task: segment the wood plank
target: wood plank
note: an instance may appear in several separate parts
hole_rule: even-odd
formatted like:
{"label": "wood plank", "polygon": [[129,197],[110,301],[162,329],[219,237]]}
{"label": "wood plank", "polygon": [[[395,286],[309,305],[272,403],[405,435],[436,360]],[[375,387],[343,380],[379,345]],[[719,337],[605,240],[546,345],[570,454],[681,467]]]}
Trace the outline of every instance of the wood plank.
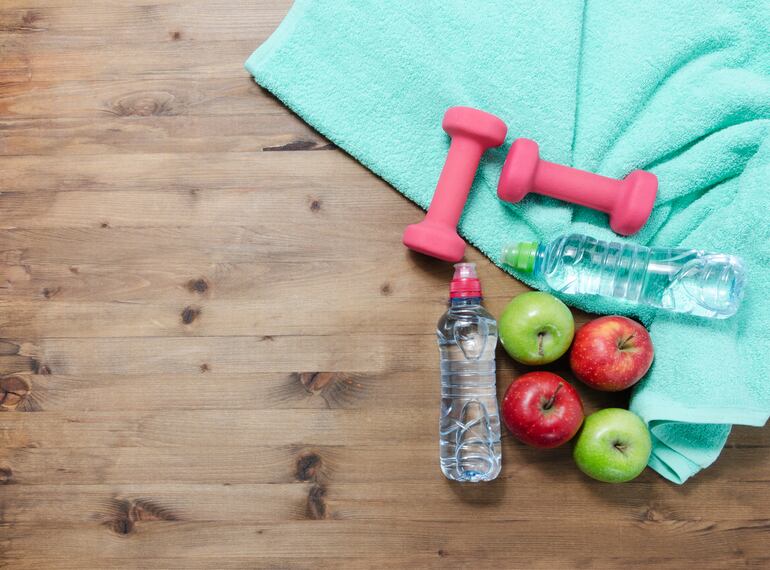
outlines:
{"label": "wood plank", "polygon": [[[4,87],[0,102],[3,130],[34,136],[57,136],[59,130],[74,126],[83,129],[93,129],[101,142],[111,144],[120,141],[121,128],[127,135],[145,128],[148,139],[134,141],[138,152],[151,151],[165,129],[172,132],[198,132],[212,136],[218,133],[225,142],[231,128],[235,138],[240,132],[250,131],[256,136],[265,129],[275,130],[283,125],[290,125],[304,133],[313,133],[312,129],[284,110],[279,102],[251,80],[241,69],[235,78],[210,77],[196,82],[182,78],[158,76],[140,81],[125,79],[94,84],[90,81],[26,81]],[[84,151],[73,144],[55,148],[57,153],[65,150],[78,155]],[[200,152],[216,151],[210,147],[204,147]],[[172,147],[165,152],[176,152],[178,148]],[[202,127],[211,127],[208,133]]]}
{"label": "wood plank", "polygon": [[49,372],[63,375],[161,373],[197,373],[205,363],[208,369],[225,373],[282,372],[300,370],[321,370],[354,372],[369,372],[425,370],[427,351],[434,356],[428,366],[435,371],[435,339],[432,335],[383,335],[379,334],[333,335],[272,336],[268,334],[261,336],[226,337],[165,337],[159,348],[159,338],[148,337],[132,338],[40,339],[38,343],[18,342],[18,353],[6,357],[12,362],[26,362],[26,369],[10,370],[0,358],[0,368],[7,373],[27,371],[44,365]]}
{"label": "wood plank", "polygon": [[[251,37],[243,37],[225,41],[215,34],[206,40],[197,41],[178,21],[169,21],[166,25],[157,25],[131,37],[109,39],[80,36],[76,33],[53,33],[51,29],[41,32],[24,34],[23,39],[17,34],[0,33],[4,40],[6,57],[0,65],[0,76],[5,84],[31,87],[38,83],[51,86],[53,76],[57,83],[88,81],[96,86],[101,83],[131,80],[137,82],[161,78],[186,80],[192,84],[191,76],[201,79],[245,79],[249,76],[244,70],[244,62],[269,34],[267,30],[261,35],[258,31]],[[10,26],[24,26],[21,22],[28,12],[22,12]]]}
{"label": "wood plank", "polygon": [[[0,97],[0,128],[3,132],[0,148],[1,155],[48,155],[52,154],[83,155],[126,153],[244,152],[293,148],[330,149],[329,143],[295,116],[282,111],[277,100],[260,95],[260,89],[252,81],[242,78],[225,81],[211,79],[191,85],[185,80],[144,80],[139,87],[132,81],[103,83],[96,87],[87,82],[25,84],[6,89]],[[66,111],[66,118],[59,118],[62,111]]]}
{"label": "wood plank", "polygon": [[277,186],[288,191],[304,190],[307,194],[322,189],[346,188],[370,191],[379,186],[384,192],[387,187],[345,154],[340,152],[301,152],[301,166],[297,164],[297,154],[282,152],[232,152],[230,153],[136,154],[100,155],[75,161],[66,156],[51,156],[44,159],[33,156],[12,156],[0,157],[0,182],[7,192],[17,192],[47,190],[71,191],[118,190],[143,190],[157,193],[172,190],[187,190],[194,199],[194,192],[207,188],[242,190],[246,188]]}
{"label": "wood plank", "polygon": [[[394,255],[384,259],[372,260],[366,259],[298,261],[286,260],[255,260],[250,262],[220,264],[201,259],[183,265],[172,259],[163,259],[163,265],[152,268],[130,267],[119,265],[80,263],[75,264],[39,263],[34,265],[6,264],[0,267],[0,302],[9,300],[7,310],[21,309],[24,302],[108,302],[117,301],[152,302],[228,300],[241,302],[263,297],[307,293],[307,287],[317,285],[328,294],[334,295],[340,283],[339,275],[346,275],[350,293],[375,293],[383,297],[407,299],[413,296],[421,302],[433,299],[446,303],[447,279],[451,279],[451,268],[439,263],[424,263],[415,256]],[[486,298],[505,301],[521,286],[476,254],[471,254],[471,259],[478,259],[479,270],[484,281],[505,284],[508,290],[491,291]],[[20,254],[16,261],[25,263]]]}
{"label": "wood plank", "polygon": [[0,225],[0,229],[100,228],[104,222],[113,229],[131,227],[171,226],[178,227],[251,226],[269,222],[280,222],[285,226],[290,224],[278,216],[288,210],[297,210],[291,222],[311,226],[317,230],[326,225],[338,226],[353,220],[367,221],[376,224],[401,223],[418,217],[417,210],[406,205],[388,213],[386,207],[393,204],[393,197],[383,183],[373,178],[362,200],[362,188],[319,188],[323,196],[314,197],[305,189],[286,190],[269,186],[269,179],[260,177],[253,181],[251,186],[238,189],[199,188],[193,195],[190,191],[175,188],[169,189],[159,196],[148,191],[130,190],[58,191],[54,189],[22,192],[4,192],[0,197],[0,206],[8,215]]}
{"label": "wood plank", "polygon": [[301,371],[290,373],[268,373],[256,371],[248,374],[226,374],[210,368],[191,374],[164,374],[161,379],[155,374],[82,376],[38,375],[24,377],[29,393],[24,396],[20,411],[53,411],[70,413],[89,410],[118,411],[217,410],[254,410],[277,409],[291,410],[340,408],[376,409],[382,401],[395,391],[401,394],[410,409],[420,407],[435,408],[438,382],[415,382],[414,372],[390,372],[383,374],[349,374],[338,372]]}
{"label": "wood plank", "polygon": [[80,412],[75,415],[56,412],[43,412],[31,414],[11,414],[3,423],[3,440],[8,448],[26,445],[27,440],[43,442],[50,447],[105,447],[158,446],[243,447],[262,441],[277,445],[288,445],[300,441],[308,445],[357,445],[417,442],[429,437],[432,442],[438,413],[430,414],[399,407],[381,409],[376,415],[368,411],[350,410],[302,410],[301,425],[297,425],[298,419],[282,410],[262,410],[257,414],[249,410],[209,410],[150,412]]}
{"label": "wood plank", "polygon": [[[0,119],[0,130],[4,131],[0,143],[0,156],[41,155],[92,156],[96,154],[176,153],[284,151],[293,148],[325,151],[332,150],[332,145],[294,116],[283,115],[280,120],[274,115],[264,114],[257,108],[245,108],[242,114],[216,114],[216,106],[201,102],[200,109],[185,109],[181,111],[183,119],[158,115],[163,110],[156,110],[165,98],[165,93],[121,94],[116,104],[117,110],[113,112],[109,102],[101,102],[103,109],[97,109],[103,116],[62,120],[46,118],[36,119]],[[9,104],[10,113],[19,114],[18,105]],[[127,117],[106,115],[112,113],[136,113]],[[231,106],[225,98],[221,106],[230,111]],[[43,114],[48,110],[44,107],[33,111]],[[45,99],[53,105],[60,104],[57,100]]]}
{"label": "wood plank", "polygon": [[[354,446],[308,445],[297,443],[283,446],[273,445],[260,438],[249,445],[218,447],[151,446],[106,448],[102,447],[44,447],[45,441],[38,443],[19,431],[8,436],[19,444],[18,448],[4,447],[0,466],[4,482],[32,491],[39,485],[105,485],[116,486],[162,484],[167,485],[204,484],[230,485],[259,484],[274,485],[316,480],[323,482],[333,480],[335,484],[354,483],[370,484],[375,481],[426,482],[441,482],[437,461],[437,442],[416,442],[408,446],[387,444]],[[381,461],[386,460],[404,468],[383,470]],[[534,464],[520,466],[526,471],[536,469]],[[549,458],[538,455],[541,462]],[[735,449],[736,455],[745,452]]]}
{"label": "wood plank", "polygon": [[[584,524],[568,532],[549,521],[514,520],[490,522],[480,529],[476,521],[429,522],[370,521],[363,525],[354,522],[330,520],[315,524],[309,533],[307,520],[266,525],[256,524],[227,525],[176,521],[143,521],[135,526],[128,540],[99,525],[42,528],[28,525],[15,525],[6,532],[4,554],[11,559],[25,558],[76,557],[88,552],[98,552],[105,557],[132,557],[135,562],[160,556],[174,558],[204,556],[210,557],[231,556],[235,548],[242,556],[274,558],[318,558],[348,556],[355,558],[369,552],[432,552],[435,556],[469,558],[483,552],[483,556],[505,557],[511,564],[539,563],[544,566],[570,564],[589,565],[594,558],[608,559],[618,565],[632,563],[636,558],[630,553],[643,551],[654,543],[655,554],[646,558],[646,564],[655,565],[679,558],[682,551],[699,552],[707,560],[728,561],[737,558],[765,557],[766,549],[766,530],[763,525],[723,522],[711,528],[708,522],[669,525],[629,520],[602,527],[606,545],[599,554],[591,541],[598,527]],[[511,537],[529,546],[525,552],[511,547]],[[60,544],[54,546],[44,539],[55,529]]]}
{"label": "wood plank", "polygon": [[[263,557],[213,558],[202,557],[181,559],[165,558],[144,558],[143,563],[145,567],[188,570],[209,569],[215,566],[221,570],[288,567],[301,570],[334,569],[349,567],[365,570],[380,570],[384,568],[415,568],[444,570],[448,568],[468,568],[479,564],[480,554],[468,556],[451,556],[447,550],[442,549],[440,554],[436,552],[427,552],[423,554],[404,555],[401,551],[385,555],[376,554],[331,558],[306,559],[293,557],[267,558]],[[570,568],[578,564],[591,568],[612,570],[629,565],[633,566],[636,561],[630,556],[607,559],[596,556],[584,556],[577,560],[568,560],[557,555],[548,557],[541,555],[523,562],[521,555],[516,555],[512,561],[510,557],[504,557],[506,562],[520,568],[551,570],[555,568]],[[717,557],[703,561],[699,568],[720,570],[731,564],[762,566],[768,564],[769,558],[744,558],[737,548],[733,557]],[[53,568],[65,570],[83,570],[67,559],[38,559],[27,566],[25,560],[15,560],[16,568]],[[136,567],[132,560],[115,558],[105,559],[82,558],[85,567],[92,568],[108,567],[117,570]],[[640,563],[659,569],[680,570],[681,559],[648,558]]]}
{"label": "wood plank", "polygon": [[83,0],[72,2],[21,2],[14,0],[5,0],[0,15],[0,31],[11,36],[20,36],[33,47],[43,43],[66,46],[68,41],[78,46],[96,47],[115,42],[133,44],[143,57],[150,48],[147,44],[148,38],[155,37],[159,40],[174,40],[169,33],[177,30],[185,34],[176,41],[186,37],[193,42],[251,40],[255,48],[272,32],[288,10],[291,0],[228,1],[224,0],[154,1],[150,5],[134,2],[90,2]]}
{"label": "wood plank", "polygon": [[[31,495],[18,486],[8,487],[4,522],[13,524],[70,525],[77,524],[88,525],[96,520],[108,524],[129,514],[131,507],[165,513],[185,522],[230,522],[234,519],[247,523],[270,523],[312,519],[318,513],[308,510],[308,501],[318,490],[317,482],[303,483],[224,485],[220,484],[138,485],[68,485],[64,491],[59,485],[39,485]],[[629,519],[670,524],[683,523],[727,521],[751,524],[766,513],[770,505],[761,483],[746,484],[746,495],[733,502],[732,489],[726,484],[710,490],[698,489],[693,493],[682,493],[670,488],[656,493],[648,484],[634,484],[635,494],[609,492],[613,499],[604,511],[596,513],[594,524],[611,524],[615,521]],[[469,507],[435,482],[395,483],[384,481],[374,489],[370,483],[324,483],[322,500],[326,518],[335,520],[432,521],[438,508],[447,519],[463,519]],[[514,496],[505,494],[492,500],[478,492],[458,491],[468,504],[485,507],[489,521],[504,522],[515,518],[579,524],[585,521],[585,510],[592,510],[592,504],[578,493],[584,482],[568,479],[563,486],[556,486],[546,499],[533,492]],[[717,518],[708,501],[722,497],[731,503]],[[757,501],[747,498],[754,493],[759,497]],[[570,509],[559,509],[570,504]]]}
{"label": "wood plank", "polygon": [[93,263],[142,267],[155,267],[159,259],[174,259],[178,264],[203,259],[222,264],[251,262],[255,259],[291,259],[295,261],[314,261],[318,259],[344,261],[354,254],[374,258],[385,255],[382,245],[387,244],[395,251],[404,228],[400,223],[382,224],[365,239],[360,239],[360,229],[342,225],[330,230],[324,240],[318,240],[312,228],[295,222],[277,221],[269,218],[247,226],[213,227],[134,227],[111,231],[109,226],[92,228],[31,229],[6,230],[3,234],[3,250],[0,255],[5,257],[5,263],[36,265],[42,263],[60,263],[76,265],[85,259],[83,249],[90,250],[89,261]]}

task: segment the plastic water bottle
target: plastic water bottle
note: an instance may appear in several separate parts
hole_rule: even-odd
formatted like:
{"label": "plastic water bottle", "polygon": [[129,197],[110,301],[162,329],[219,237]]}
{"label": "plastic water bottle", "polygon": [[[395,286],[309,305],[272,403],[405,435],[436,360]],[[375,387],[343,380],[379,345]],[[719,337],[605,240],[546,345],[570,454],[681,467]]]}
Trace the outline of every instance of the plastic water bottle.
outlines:
{"label": "plastic water bottle", "polygon": [[745,273],[742,261],[738,257],[683,248],[650,247],[602,241],[581,234],[572,234],[559,237],[549,244],[522,242],[505,247],[503,254],[503,262],[523,272],[540,275],[553,290],[566,294],[599,295],[613,297],[633,303],[652,306],[675,312],[720,319],[730,317],[737,311],[743,296]]}
{"label": "plastic water bottle", "polygon": [[441,470],[448,479],[464,482],[491,481],[499,475],[501,465],[500,422],[496,395],[495,352],[498,337],[496,320],[481,306],[482,296],[481,287],[473,263],[457,263],[450,289],[450,307],[437,324],[437,336],[440,354],[441,381],[440,444]]}

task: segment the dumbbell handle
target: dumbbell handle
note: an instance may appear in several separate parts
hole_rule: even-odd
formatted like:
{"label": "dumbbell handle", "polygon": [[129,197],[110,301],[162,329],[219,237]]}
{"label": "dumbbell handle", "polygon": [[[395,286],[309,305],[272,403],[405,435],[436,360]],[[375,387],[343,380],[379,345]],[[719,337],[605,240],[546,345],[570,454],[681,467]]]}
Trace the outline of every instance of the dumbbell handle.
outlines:
{"label": "dumbbell handle", "polygon": [[518,202],[531,192],[548,196],[608,213],[612,230],[622,235],[630,235],[639,231],[649,219],[654,205],[658,182],[654,174],[641,170],[633,170],[622,181],[543,160],[539,156],[539,148],[536,142],[529,139],[519,138],[511,145],[498,182],[498,195],[502,200],[514,203]]}
{"label": "dumbbell handle", "polygon": [[462,213],[482,155],[485,149],[475,140],[458,136],[452,139],[445,163],[438,180],[434,194],[425,219],[434,222],[438,222],[453,227],[457,225]]}
{"label": "dumbbell handle", "polygon": [[532,183],[532,187],[534,192],[577,204],[608,213],[612,211],[616,200],[621,195],[619,187],[622,181],[547,161],[541,159],[538,163]]}

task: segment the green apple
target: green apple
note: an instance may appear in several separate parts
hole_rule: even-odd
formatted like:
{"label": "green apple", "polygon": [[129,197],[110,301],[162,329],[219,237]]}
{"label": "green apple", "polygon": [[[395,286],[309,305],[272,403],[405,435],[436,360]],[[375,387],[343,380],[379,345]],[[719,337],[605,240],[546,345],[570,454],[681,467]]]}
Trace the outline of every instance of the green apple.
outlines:
{"label": "green apple", "polygon": [[607,408],[587,416],[574,448],[573,456],[578,467],[587,475],[602,482],[615,483],[627,482],[635,478],[646,468],[651,452],[651,439],[647,426],[641,418],[628,410],[617,408]]}
{"label": "green apple", "polygon": [[499,333],[501,342],[508,354],[517,361],[528,365],[547,364],[559,358],[567,351],[574,336],[574,321],[571,311],[563,302],[548,293],[532,291],[518,295],[506,306],[498,322]]}

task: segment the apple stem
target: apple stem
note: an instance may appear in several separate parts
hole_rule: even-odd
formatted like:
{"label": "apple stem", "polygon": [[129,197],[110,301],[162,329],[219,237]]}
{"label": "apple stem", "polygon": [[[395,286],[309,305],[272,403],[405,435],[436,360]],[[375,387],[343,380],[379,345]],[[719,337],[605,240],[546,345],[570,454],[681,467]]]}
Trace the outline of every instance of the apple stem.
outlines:
{"label": "apple stem", "polygon": [[543,344],[545,336],[545,333],[541,332],[539,333],[538,334],[538,355],[542,357],[543,356],[544,356]]}
{"label": "apple stem", "polygon": [[550,398],[546,403],[544,406],[544,409],[547,410],[551,409],[555,401],[555,399],[558,393],[562,387],[564,383],[559,383],[556,388],[554,392]]}
{"label": "apple stem", "polygon": [[627,343],[631,341],[634,337],[636,333],[631,333],[630,336],[620,342],[618,346],[619,350],[625,350],[627,347]]}

